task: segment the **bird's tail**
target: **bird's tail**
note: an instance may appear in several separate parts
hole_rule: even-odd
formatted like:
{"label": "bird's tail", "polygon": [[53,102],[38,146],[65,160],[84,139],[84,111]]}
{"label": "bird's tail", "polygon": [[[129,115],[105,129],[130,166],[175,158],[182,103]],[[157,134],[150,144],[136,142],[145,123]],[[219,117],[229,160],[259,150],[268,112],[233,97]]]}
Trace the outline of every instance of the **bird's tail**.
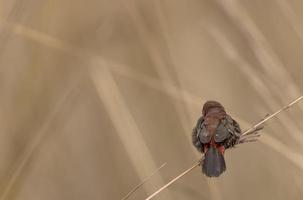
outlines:
{"label": "bird's tail", "polygon": [[212,146],[206,151],[202,165],[202,171],[206,176],[211,177],[217,177],[221,174],[226,170],[226,167],[224,157],[222,153],[216,148]]}

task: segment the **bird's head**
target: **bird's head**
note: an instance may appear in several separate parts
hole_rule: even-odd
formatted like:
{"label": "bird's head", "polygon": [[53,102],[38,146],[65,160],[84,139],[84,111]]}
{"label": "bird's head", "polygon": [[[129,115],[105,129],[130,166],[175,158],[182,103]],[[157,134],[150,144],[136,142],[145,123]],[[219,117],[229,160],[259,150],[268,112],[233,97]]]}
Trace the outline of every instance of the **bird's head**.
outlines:
{"label": "bird's head", "polygon": [[220,111],[225,113],[225,109],[219,102],[215,101],[206,101],[208,102],[204,103],[202,111],[202,115],[205,116],[208,112],[209,110],[210,112],[210,109],[216,108]]}

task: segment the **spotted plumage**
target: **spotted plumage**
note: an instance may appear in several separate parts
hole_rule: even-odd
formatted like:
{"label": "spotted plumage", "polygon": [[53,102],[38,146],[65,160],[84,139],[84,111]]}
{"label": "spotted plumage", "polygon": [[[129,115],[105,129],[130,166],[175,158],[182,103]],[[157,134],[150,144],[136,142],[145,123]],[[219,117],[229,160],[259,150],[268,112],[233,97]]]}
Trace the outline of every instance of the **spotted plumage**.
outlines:
{"label": "spotted plumage", "polygon": [[194,145],[200,152],[204,153],[204,159],[202,163],[202,172],[207,176],[212,177],[216,177],[223,173],[226,169],[224,157],[224,153],[226,149],[233,147],[239,140],[241,134],[241,130],[239,124],[230,116],[226,112],[223,106],[219,103],[215,101],[209,101],[204,104],[202,112],[202,116],[198,119],[197,123],[192,133],[192,141]]}

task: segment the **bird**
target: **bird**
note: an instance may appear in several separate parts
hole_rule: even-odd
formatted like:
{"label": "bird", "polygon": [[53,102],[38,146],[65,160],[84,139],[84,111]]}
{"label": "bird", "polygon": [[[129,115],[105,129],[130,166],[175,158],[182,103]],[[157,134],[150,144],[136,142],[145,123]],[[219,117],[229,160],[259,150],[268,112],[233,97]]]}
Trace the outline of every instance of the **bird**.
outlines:
{"label": "bird", "polygon": [[225,109],[219,102],[215,101],[208,101],[204,103],[202,110],[202,116],[198,119],[197,123],[192,132],[192,144],[196,147],[198,151],[204,154],[201,164],[202,168],[202,173],[209,177],[219,177],[226,169],[226,165],[224,157],[225,150],[233,147],[240,142],[241,134],[241,130],[240,126],[231,116],[226,113]]}

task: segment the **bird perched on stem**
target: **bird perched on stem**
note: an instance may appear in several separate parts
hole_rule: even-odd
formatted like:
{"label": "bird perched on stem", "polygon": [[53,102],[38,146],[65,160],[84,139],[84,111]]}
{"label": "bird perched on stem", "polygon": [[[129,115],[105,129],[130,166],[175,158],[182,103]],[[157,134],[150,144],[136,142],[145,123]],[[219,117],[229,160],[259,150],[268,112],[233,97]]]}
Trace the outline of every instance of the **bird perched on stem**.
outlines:
{"label": "bird perched on stem", "polygon": [[239,124],[230,116],[226,112],[223,106],[219,102],[213,101],[208,101],[203,105],[202,116],[198,119],[196,127],[193,129],[192,136],[192,141],[195,147],[202,153],[204,153],[204,158],[202,162],[202,171],[206,176],[211,177],[217,177],[223,173],[226,169],[226,166],[224,158],[224,154],[225,150],[232,147],[237,144],[240,138],[241,134],[241,130]]}
{"label": "bird perched on stem", "polygon": [[224,108],[220,103],[213,101],[209,101],[204,104],[202,113],[202,117],[200,117],[195,128],[193,129],[192,136],[193,143],[199,151],[205,154],[204,160],[200,160],[191,167],[181,173],[144,200],[150,200],[162,191],[187,174],[202,163],[202,172],[209,176],[209,177],[218,176],[224,172],[226,168],[224,158],[224,151],[229,148],[239,144],[256,141],[256,138],[260,136],[259,131],[263,129],[263,124],[276,116],[280,113],[288,109],[303,99],[302,95],[285,106],[273,113],[265,116],[266,117],[242,133],[237,122],[227,115]]}

